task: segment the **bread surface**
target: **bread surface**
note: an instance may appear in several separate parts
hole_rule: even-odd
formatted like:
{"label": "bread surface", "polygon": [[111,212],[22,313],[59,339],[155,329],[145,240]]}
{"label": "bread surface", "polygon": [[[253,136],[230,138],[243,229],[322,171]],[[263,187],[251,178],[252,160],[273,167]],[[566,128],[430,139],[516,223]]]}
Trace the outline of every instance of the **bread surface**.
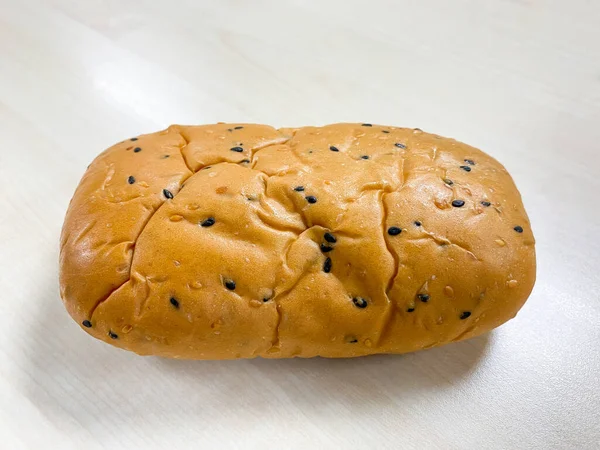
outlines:
{"label": "bread surface", "polygon": [[61,296],[69,313],[91,336],[143,355],[196,359],[311,357],[351,357],[377,353],[405,353],[483,334],[515,316],[532,290],[535,278],[534,238],[518,191],[504,167],[485,153],[457,141],[412,129],[363,124],[336,124],[327,126],[277,129],[256,124],[217,124],[201,126],[172,126],[165,130],[124,141],[99,154],[85,173],[68,208],[61,238],[60,267]]}

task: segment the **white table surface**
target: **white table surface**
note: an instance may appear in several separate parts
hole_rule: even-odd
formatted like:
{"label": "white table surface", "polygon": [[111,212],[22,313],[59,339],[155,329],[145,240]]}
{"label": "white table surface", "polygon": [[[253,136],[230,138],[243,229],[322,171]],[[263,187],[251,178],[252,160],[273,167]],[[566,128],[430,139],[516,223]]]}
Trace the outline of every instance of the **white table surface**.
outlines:
{"label": "white table surface", "polygon": [[[171,449],[187,448],[600,449],[600,2],[594,0],[274,1],[0,0],[0,448]],[[289,126],[355,121],[418,127],[477,145],[504,163],[520,188],[537,239],[538,279],[534,292],[517,318],[486,336],[459,344],[403,356],[380,356],[349,360],[272,360],[187,362],[138,357],[91,339],[68,317],[59,298],[57,276],[58,238],[67,204],[86,166],[99,151],[124,138],[179,123],[198,124],[220,121],[243,121]]]}

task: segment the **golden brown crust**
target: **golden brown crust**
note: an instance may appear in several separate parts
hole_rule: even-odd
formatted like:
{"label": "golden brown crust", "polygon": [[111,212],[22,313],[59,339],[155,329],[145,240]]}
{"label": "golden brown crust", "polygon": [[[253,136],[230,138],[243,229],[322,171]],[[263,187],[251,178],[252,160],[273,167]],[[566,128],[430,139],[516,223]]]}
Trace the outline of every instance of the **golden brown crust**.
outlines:
{"label": "golden brown crust", "polygon": [[264,125],[218,124],[202,126],[178,126],[117,144],[99,156],[89,167],[69,207],[61,238],[61,295],[70,314],[92,335],[114,345],[143,354],[196,359],[310,356],[345,357],[379,353],[403,353],[479,335],[514,317],[530,293],[535,279],[534,239],[519,194],[509,174],[497,161],[480,151],[459,142],[412,129],[346,124],[278,130]]}

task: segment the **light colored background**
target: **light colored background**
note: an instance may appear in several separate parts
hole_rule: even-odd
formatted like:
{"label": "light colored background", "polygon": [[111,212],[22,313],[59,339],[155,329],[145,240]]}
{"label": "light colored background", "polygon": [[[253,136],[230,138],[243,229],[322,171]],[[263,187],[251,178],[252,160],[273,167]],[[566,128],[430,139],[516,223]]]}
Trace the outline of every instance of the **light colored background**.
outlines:
{"label": "light colored background", "polygon": [[[264,1],[0,0],[0,447],[5,448],[291,448],[592,449],[600,446],[600,155],[600,2],[591,0],[331,1]],[[175,122],[192,124],[240,120],[286,126],[355,121],[417,127],[457,138],[484,149],[505,164],[520,187],[538,242],[538,280],[533,295],[516,319],[483,338],[415,354],[347,360],[183,362],[137,357],[88,338],[62,309],[57,286],[58,238],[66,206],[87,164],[100,150],[128,136],[154,131]]]}

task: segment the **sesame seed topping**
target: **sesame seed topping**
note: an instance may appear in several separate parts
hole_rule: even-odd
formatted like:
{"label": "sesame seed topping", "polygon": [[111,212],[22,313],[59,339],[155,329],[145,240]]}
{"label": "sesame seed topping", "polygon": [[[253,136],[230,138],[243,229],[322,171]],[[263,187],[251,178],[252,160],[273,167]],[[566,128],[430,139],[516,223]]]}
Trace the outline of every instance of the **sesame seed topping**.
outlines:
{"label": "sesame seed topping", "polygon": [[225,287],[229,290],[233,291],[236,287],[236,283],[232,280],[228,279],[227,278],[224,282]]}
{"label": "sesame seed topping", "polygon": [[452,202],[452,206],[457,207],[461,207],[465,205],[465,202],[462,200],[453,200]]}
{"label": "sesame seed topping", "polygon": [[139,139],[136,137],[134,137],[129,140],[133,141],[137,141]]}
{"label": "sesame seed topping", "polygon": [[383,133],[387,134],[391,133],[387,130],[382,130]]}
{"label": "sesame seed topping", "polygon": [[467,172],[470,172],[471,171],[471,167],[467,166],[463,166],[465,165],[461,166],[460,167],[460,168]]}
{"label": "sesame seed topping", "polygon": [[294,189],[294,191],[299,192],[301,192],[305,190],[304,186],[296,186]]}
{"label": "sesame seed topping", "polygon": [[522,227],[517,225],[517,226],[514,227],[514,231],[518,232],[519,233],[523,233],[523,229]]}
{"label": "sesame seed topping", "polygon": [[471,316],[471,312],[469,311],[465,311],[461,313],[459,317],[460,317],[461,321],[462,320],[466,319]]}
{"label": "sesame seed topping", "polygon": [[129,176],[127,180],[129,184],[134,184],[135,182],[135,178],[133,176]]}
{"label": "sesame seed topping", "polygon": [[243,163],[250,163],[250,160],[248,159],[244,159],[240,162]]}
{"label": "sesame seed topping", "polygon": [[84,320],[82,323],[82,325],[88,328],[91,328],[92,326],[91,322],[88,320]]}
{"label": "sesame seed topping", "polygon": [[402,143],[395,143],[395,146],[399,148],[404,149],[406,148],[406,145]]}
{"label": "sesame seed topping", "polygon": [[212,217],[210,217],[201,222],[201,226],[204,227],[210,227],[215,224],[215,219]]}
{"label": "sesame seed topping", "polygon": [[118,339],[118,335],[115,333],[111,331],[113,330],[109,330],[108,335],[111,339]]}
{"label": "sesame seed topping", "polygon": [[178,309],[180,305],[179,301],[176,298],[172,297],[171,296],[170,301],[171,305]]}
{"label": "sesame seed topping", "polygon": [[475,165],[475,162],[473,160],[469,159],[464,159],[464,162],[470,165]]}
{"label": "sesame seed topping", "polygon": [[428,294],[421,294],[423,293],[417,295],[417,296],[420,301],[425,303],[429,301],[430,297]]}
{"label": "sesame seed topping", "polygon": [[234,126],[234,130],[237,130],[245,128],[242,126],[236,126],[235,128]]}
{"label": "sesame seed topping", "polygon": [[485,206],[483,207],[487,207],[491,206],[491,203],[488,201],[481,201],[481,205]]}
{"label": "sesame seed topping", "polygon": [[173,194],[168,190],[167,189],[163,189],[163,194],[167,199],[171,199],[173,198]]}
{"label": "sesame seed topping", "polygon": [[355,306],[362,309],[366,308],[368,303],[367,302],[364,298],[360,297],[354,297],[352,300]]}
{"label": "sesame seed topping", "polygon": [[323,265],[323,271],[326,273],[330,273],[332,266],[332,262],[331,258],[327,257]]}
{"label": "sesame seed topping", "polygon": [[415,311],[415,308],[413,307],[409,307],[406,311],[410,313]]}
{"label": "sesame seed topping", "polygon": [[162,156],[161,155],[161,159],[166,159],[170,157],[170,155],[166,154]]}
{"label": "sesame seed topping", "polygon": [[140,147],[136,147],[135,149],[134,147],[134,152],[136,153],[141,151],[142,149]]}
{"label": "sesame seed topping", "polygon": [[317,198],[313,196],[306,196],[305,199],[306,199],[308,203],[313,204],[317,202]]}
{"label": "sesame seed topping", "polygon": [[320,249],[323,253],[327,253],[333,250],[334,248],[323,243],[321,244],[320,245]]}
{"label": "sesame seed topping", "polygon": [[422,225],[420,221],[416,221],[415,220],[414,225],[418,227]]}
{"label": "sesame seed topping", "polygon": [[361,159],[368,160],[369,158],[369,156],[367,155],[363,155],[362,154]]}
{"label": "sesame seed topping", "polygon": [[362,126],[367,127],[372,127],[372,124],[368,123],[363,123]]}
{"label": "sesame seed topping", "polygon": [[245,150],[242,147],[238,146],[234,147],[233,147],[229,150],[236,152],[242,152]]}
{"label": "sesame seed topping", "polygon": [[452,180],[446,178],[446,179],[443,180],[445,184],[449,185],[450,186],[454,184]]}
{"label": "sesame seed topping", "polygon": [[337,240],[334,235],[328,232],[327,231],[324,235],[324,239],[328,242],[331,243],[335,243]]}
{"label": "sesame seed topping", "polygon": [[329,149],[334,152],[339,152],[339,149],[338,148],[334,146],[330,146]]}
{"label": "sesame seed topping", "polygon": [[397,227],[389,227],[387,231],[390,236],[394,236],[398,235],[402,232],[401,228]]}

